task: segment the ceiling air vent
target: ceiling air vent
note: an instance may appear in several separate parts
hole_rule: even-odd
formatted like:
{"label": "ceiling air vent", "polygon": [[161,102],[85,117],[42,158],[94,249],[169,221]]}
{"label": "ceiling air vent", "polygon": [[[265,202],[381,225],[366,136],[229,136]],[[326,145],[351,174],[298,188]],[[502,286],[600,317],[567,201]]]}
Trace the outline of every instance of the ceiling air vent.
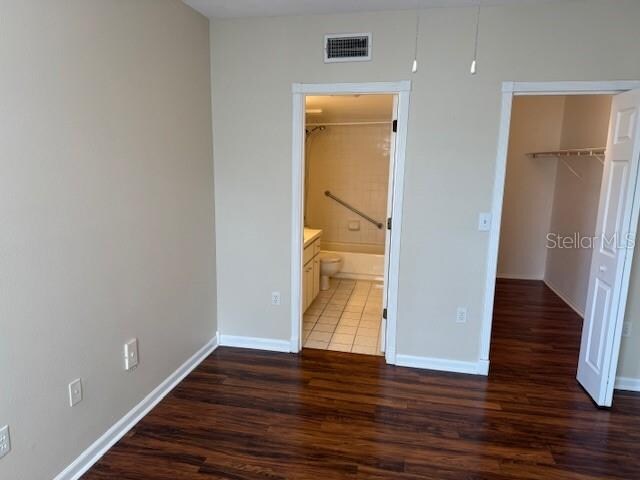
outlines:
{"label": "ceiling air vent", "polygon": [[366,61],[371,60],[371,33],[352,33],[350,34],[335,34],[325,35],[324,59],[325,63],[356,61]]}

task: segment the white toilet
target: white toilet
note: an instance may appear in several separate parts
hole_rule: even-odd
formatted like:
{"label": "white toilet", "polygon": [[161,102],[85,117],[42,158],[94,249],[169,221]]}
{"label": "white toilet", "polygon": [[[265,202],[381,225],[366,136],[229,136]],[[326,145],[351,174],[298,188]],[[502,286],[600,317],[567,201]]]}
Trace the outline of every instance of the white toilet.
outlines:
{"label": "white toilet", "polygon": [[334,275],[340,271],[342,266],[342,259],[340,256],[333,253],[320,253],[320,272],[321,276],[320,285],[320,289],[324,291],[328,290],[330,287],[330,277]]}

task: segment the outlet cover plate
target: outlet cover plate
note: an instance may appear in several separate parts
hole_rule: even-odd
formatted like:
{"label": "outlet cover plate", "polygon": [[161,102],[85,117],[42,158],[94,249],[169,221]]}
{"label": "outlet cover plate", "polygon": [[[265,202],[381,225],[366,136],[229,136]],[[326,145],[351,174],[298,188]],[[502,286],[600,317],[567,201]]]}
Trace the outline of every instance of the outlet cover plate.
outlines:
{"label": "outlet cover plate", "polygon": [[0,458],[4,457],[9,453],[11,449],[11,445],[9,429],[8,424],[0,428]]}
{"label": "outlet cover plate", "polygon": [[124,348],[124,366],[125,370],[130,370],[134,368],[138,365],[139,360],[138,351],[138,346],[137,339],[134,338],[125,343]]}
{"label": "outlet cover plate", "polygon": [[277,306],[281,304],[281,296],[280,292],[272,292],[272,302],[271,300],[272,305]]}

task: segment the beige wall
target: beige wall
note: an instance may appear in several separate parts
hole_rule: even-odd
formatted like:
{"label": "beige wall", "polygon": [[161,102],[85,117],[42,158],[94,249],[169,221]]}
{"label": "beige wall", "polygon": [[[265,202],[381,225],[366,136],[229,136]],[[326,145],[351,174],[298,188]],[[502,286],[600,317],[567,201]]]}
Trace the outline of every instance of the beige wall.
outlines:
{"label": "beige wall", "polygon": [[[603,168],[601,163],[597,158],[570,158],[566,160],[581,178],[577,178],[563,163],[558,162],[553,209],[549,233],[570,237],[577,233],[586,238],[595,235],[598,208]],[[611,103],[611,95],[586,95],[584,96],[570,96],[566,97],[560,149],[599,147],[606,146]],[[584,315],[588,289],[592,250],[588,248],[553,248],[548,251],[545,277],[545,281],[579,312]]]}
{"label": "beige wall", "polygon": [[[118,1],[114,0],[1,0],[0,7],[2,22],[0,49],[0,225],[0,284],[0,425],[10,424],[13,450],[0,461],[1,479],[40,480],[52,478],[215,335],[213,188],[208,32],[208,21],[178,1],[157,0]],[[135,371],[124,372],[122,362],[123,343],[132,336],[140,339],[140,365]],[[84,380],[84,401],[72,408],[68,407],[67,384],[78,376]]]}
{"label": "beige wall", "polygon": [[[384,254],[385,230],[377,227],[324,195],[327,190],[365,213],[379,222],[385,223],[386,216],[389,173],[389,154],[391,130],[390,125],[351,125],[347,126],[329,126],[323,131],[316,131],[307,141],[307,167],[308,171],[307,222],[310,227],[323,229],[322,248],[330,250],[347,250],[367,248],[371,253]],[[349,230],[349,222],[357,222],[360,230]]]}
{"label": "beige wall", "polygon": [[[415,20],[413,11],[345,15],[258,18],[215,21],[211,24],[216,185],[218,316],[222,333],[290,340],[291,195],[291,83],[296,82],[360,82],[411,79],[412,87],[407,153],[399,285],[398,354],[474,361],[478,359],[488,240],[487,234],[476,230],[479,211],[490,211],[495,162],[502,81],[640,79],[640,51],[630,47],[640,43],[640,2],[629,0],[597,1],[593,0],[537,5],[483,7],[477,76],[468,73],[473,47],[474,8],[444,8],[425,10],[422,14],[418,74],[411,75]],[[373,61],[327,65],[322,62],[322,38],[326,32],[370,31],[373,35]],[[467,305],[469,314],[466,325],[454,322],[457,305]],[[270,291],[282,291],[282,307],[270,306]]]}
{"label": "beige wall", "polygon": [[538,151],[556,150],[560,147],[565,96],[522,96],[514,98],[512,108],[500,241],[498,265],[498,277],[529,279],[543,279],[547,255],[546,240],[552,211],[557,160],[550,158],[530,158],[527,153]]}

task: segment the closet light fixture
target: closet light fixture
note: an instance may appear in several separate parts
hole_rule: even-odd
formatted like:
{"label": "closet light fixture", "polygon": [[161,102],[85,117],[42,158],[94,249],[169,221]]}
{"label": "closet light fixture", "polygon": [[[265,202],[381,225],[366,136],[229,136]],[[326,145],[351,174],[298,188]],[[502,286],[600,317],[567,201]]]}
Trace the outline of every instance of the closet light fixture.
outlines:
{"label": "closet light fixture", "polygon": [[420,12],[418,9],[416,12],[416,19],[415,36],[414,53],[414,57],[412,65],[412,70],[411,68],[412,73],[416,73],[418,68],[417,56],[418,54],[419,33],[420,29]]}
{"label": "closet light fixture", "polygon": [[479,32],[480,14],[480,4],[478,3],[477,7],[476,18],[475,33],[474,48],[473,59],[470,67],[470,71],[471,75],[475,75],[476,73],[478,45]]}

